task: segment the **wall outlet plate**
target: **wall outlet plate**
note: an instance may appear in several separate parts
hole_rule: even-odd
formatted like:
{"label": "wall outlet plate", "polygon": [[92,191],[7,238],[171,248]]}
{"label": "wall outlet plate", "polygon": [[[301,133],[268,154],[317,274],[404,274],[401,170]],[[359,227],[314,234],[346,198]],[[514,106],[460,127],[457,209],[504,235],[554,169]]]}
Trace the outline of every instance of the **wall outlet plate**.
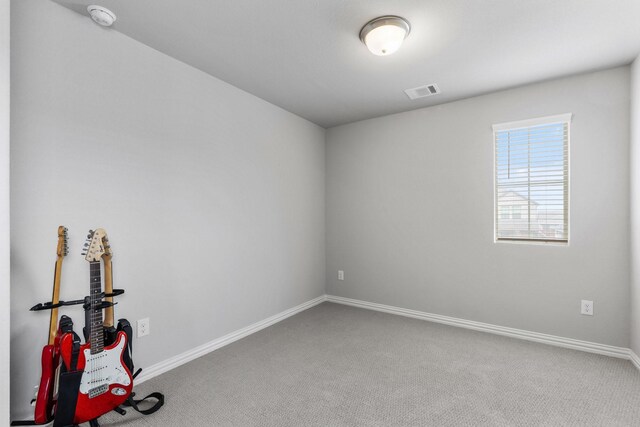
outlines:
{"label": "wall outlet plate", "polygon": [[145,318],[137,321],[137,338],[142,337],[150,334],[150,320],[149,318]]}
{"label": "wall outlet plate", "polygon": [[581,314],[585,315],[589,315],[592,316],[593,314],[593,301],[587,300],[581,300]]}
{"label": "wall outlet plate", "polygon": [[338,270],[338,280],[343,281],[344,279],[344,271],[342,270]]}

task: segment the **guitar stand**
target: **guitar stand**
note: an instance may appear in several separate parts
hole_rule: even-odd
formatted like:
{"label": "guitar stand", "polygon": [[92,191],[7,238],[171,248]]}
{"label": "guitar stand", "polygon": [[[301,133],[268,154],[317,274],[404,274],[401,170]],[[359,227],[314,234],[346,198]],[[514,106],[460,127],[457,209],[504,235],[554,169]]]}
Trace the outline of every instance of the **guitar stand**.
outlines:
{"label": "guitar stand", "polygon": [[[87,310],[91,307],[87,305],[87,301],[91,298],[88,296],[83,299],[68,301],[60,301],[55,304],[53,302],[39,303],[30,308],[30,311],[36,311],[49,310],[63,306],[79,305],[82,304],[84,309]],[[108,293],[102,292],[93,298],[105,298],[118,296],[126,292],[122,289],[113,289],[113,293]],[[116,304],[112,302],[103,301],[102,305],[97,308],[105,308],[110,307]]]}
{"label": "guitar stand", "polygon": [[[44,303],[39,303],[30,308],[30,311],[38,311],[49,310],[63,306],[82,305],[87,317],[89,314],[91,309],[102,309],[111,307],[117,304],[116,302],[103,301],[97,306],[91,306],[91,297],[89,296],[79,300],[65,301],[60,301],[54,304],[52,301]],[[124,293],[124,289],[113,289],[113,292],[109,293],[102,292],[99,294],[93,295],[93,298],[101,299],[105,298],[118,296]],[[97,418],[89,421],[90,427],[100,427],[100,425]],[[126,411],[121,409],[122,412],[117,411],[123,415]],[[72,427],[80,427],[76,424],[73,424]]]}

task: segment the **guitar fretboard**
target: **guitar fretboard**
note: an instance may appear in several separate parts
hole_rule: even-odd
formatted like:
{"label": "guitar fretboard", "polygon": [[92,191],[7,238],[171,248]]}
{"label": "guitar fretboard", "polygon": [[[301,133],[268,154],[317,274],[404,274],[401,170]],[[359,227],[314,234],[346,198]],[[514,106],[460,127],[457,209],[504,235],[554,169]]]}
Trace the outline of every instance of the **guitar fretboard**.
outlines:
{"label": "guitar fretboard", "polygon": [[91,354],[101,353],[104,347],[104,337],[103,324],[102,309],[100,306],[102,302],[101,293],[101,265],[99,261],[97,262],[90,262],[90,323],[90,350]]}

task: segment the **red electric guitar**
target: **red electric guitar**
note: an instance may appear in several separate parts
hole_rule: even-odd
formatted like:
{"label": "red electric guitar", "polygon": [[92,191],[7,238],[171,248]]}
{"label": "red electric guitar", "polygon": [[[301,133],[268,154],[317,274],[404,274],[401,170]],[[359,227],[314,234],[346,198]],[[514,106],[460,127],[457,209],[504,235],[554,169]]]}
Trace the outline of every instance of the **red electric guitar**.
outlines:
{"label": "red electric guitar", "polygon": [[[80,347],[77,364],[77,368],[83,370],[74,417],[74,423],[79,424],[92,420],[112,410],[125,402],[131,393],[133,386],[133,379],[131,373],[123,361],[123,353],[127,345],[127,336],[123,331],[118,332],[114,343],[104,348],[103,301],[103,294],[101,288],[101,257],[106,253],[105,244],[106,233],[102,228],[89,232],[86,259],[90,265],[90,323],[87,327],[89,331],[90,341]],[[61,358],[67,369],[70,369],[73,346],[73,334],[66,334],[61,337],[60,346]]]}
{"label": "red electric guitar", "polygon": [[[44,424],[53,420],[54,398],[54,384],[57,370],[59,363],[59,354],[57,329],[58,317],[58,308],[51,309],[48,344],[43,349],[41,359],[42,371],[40,384],[36,400],[34,420],[36,424]],[[68,253],[67,229],[63,226],[58,226],[57,258],[55,266],[52,303],[56,305],[59,301],[60,285],[63,259]]]}

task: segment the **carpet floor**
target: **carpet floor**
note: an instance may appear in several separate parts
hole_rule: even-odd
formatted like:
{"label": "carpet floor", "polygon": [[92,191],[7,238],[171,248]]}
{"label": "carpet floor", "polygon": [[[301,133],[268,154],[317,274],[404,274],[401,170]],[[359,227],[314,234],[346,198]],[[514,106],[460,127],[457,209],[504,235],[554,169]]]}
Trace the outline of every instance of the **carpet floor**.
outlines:
{"label": "carpet floor", "polygon": [[152,391],[162,391],[166,396],[165,406],[156,413],[145,417],[130,410],[126,417],[110,414],[101,419],[103,426],[478,426],[640,426],[640,375],[629,361],[560,348],[330,303],[324,303],[137,386],[136,391],[139,396]]}

